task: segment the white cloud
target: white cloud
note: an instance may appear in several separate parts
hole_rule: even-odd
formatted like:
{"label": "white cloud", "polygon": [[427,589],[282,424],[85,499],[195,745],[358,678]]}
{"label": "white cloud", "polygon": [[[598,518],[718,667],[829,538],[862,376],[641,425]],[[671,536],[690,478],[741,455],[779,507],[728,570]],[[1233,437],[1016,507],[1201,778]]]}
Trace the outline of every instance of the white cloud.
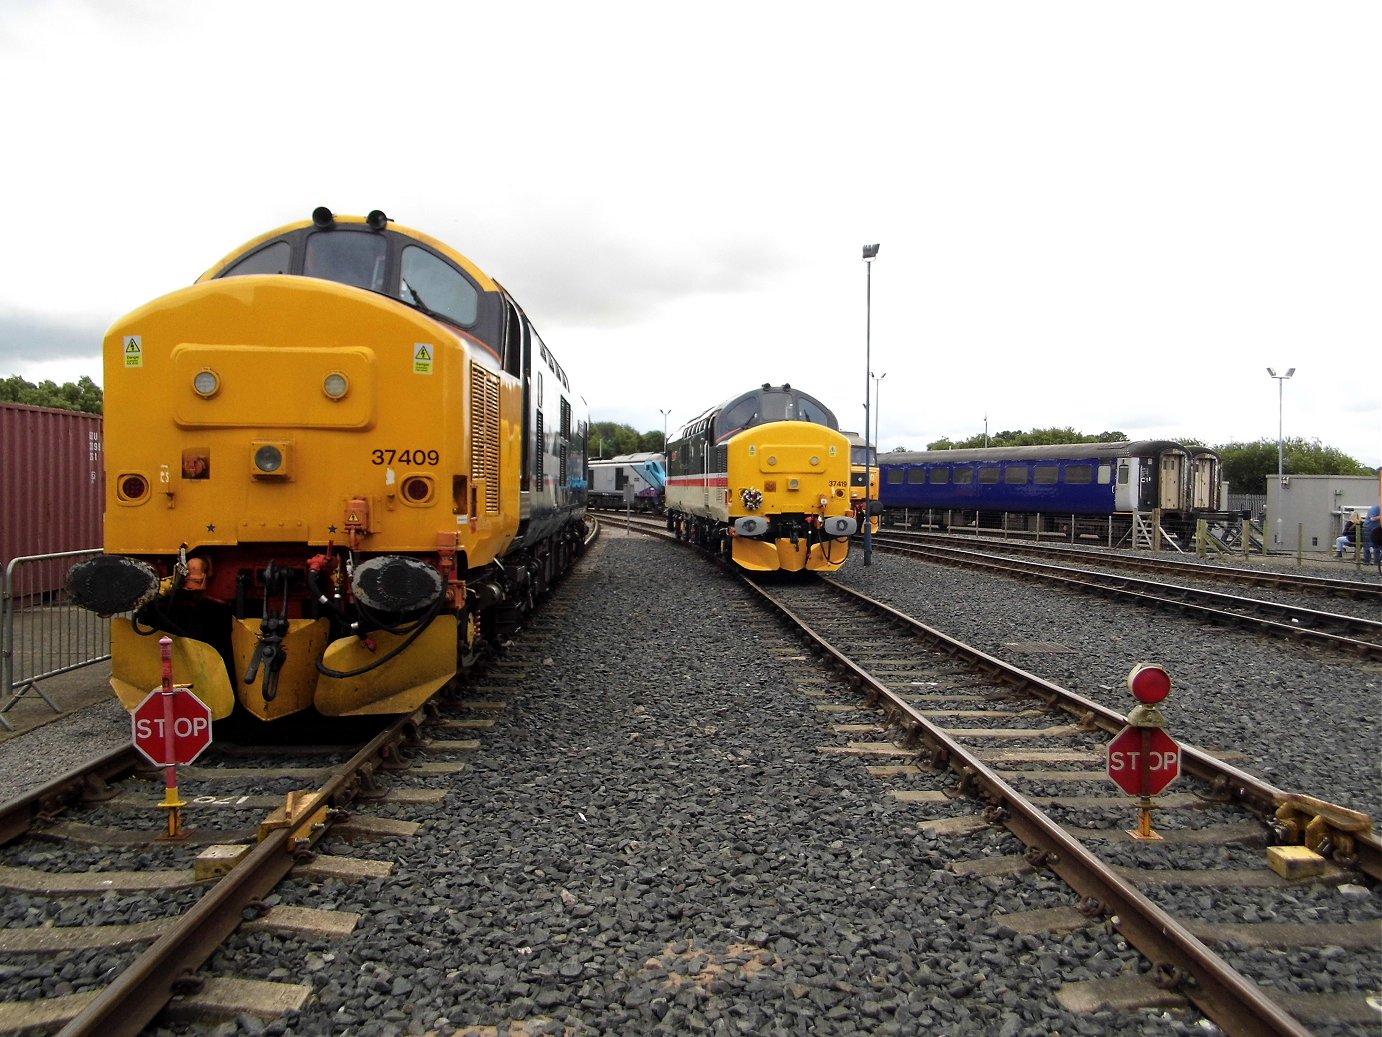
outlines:
{"label": "white cloud", "polygon": [[[28,218],[0,254],[0,310],[77,339],[148,299],[186,284],[242,241],[326,204],[343,213],[379,208],[458,247],[515,292],[599,418],[659,429],[666,406],[674,422],[761,381],[791,381],[824,399],[851,429],[863,426],[866,241],[883,245],[873,272],[871,344],[884,447],[982,431],[1048,425],[1227,441],[1276,437],[1278,399],[1266,365],[1297,366],[1284,398],[1284,430],[1382,464],[1382,369],[1375,298],[1382,222],[1382,141],[1374,131],[1382,71],[1373,55],[1382,9],[1361,1],[1310,11],[1279,3],[872,5],[860,10],[813,2],[671,8],[643,3],[350,3],[112,4],[55,0],[0,9],[0,88],[13,155],[0,173],[6,199]],[[0,322],[0,353],[21,373],[58,362]]]}

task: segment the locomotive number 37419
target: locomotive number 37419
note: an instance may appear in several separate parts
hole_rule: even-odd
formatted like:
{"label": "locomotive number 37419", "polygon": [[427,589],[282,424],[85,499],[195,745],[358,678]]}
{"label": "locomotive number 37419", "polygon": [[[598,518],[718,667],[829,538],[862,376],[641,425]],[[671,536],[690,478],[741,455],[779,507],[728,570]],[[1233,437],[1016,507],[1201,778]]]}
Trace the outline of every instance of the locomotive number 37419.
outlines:
{"label": "locomotive number 37419", "polygon": [[427,465],[434,466],[439,464],[439,450],[411,449],[397,450],[393,449],[374,449],[370,454],[372,465]]}

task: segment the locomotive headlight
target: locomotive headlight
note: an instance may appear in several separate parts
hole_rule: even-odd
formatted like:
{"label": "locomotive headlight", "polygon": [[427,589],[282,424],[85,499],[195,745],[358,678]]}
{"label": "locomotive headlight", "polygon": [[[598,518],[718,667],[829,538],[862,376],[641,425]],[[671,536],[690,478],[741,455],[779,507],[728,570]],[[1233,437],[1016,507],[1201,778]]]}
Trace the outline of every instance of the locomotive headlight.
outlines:
{"label": "locomotive headlight", "polygon": [[253,474],[257,477],[269,477],[282,478],[289,475],[288,454],[288,446],[287,442],[254,441],[251,445]]}
{"label": "locomotive headlight", "polygon": [[220,386],[219,376],[213,370],[204,369],[197,372],[193,380],[193,389],[200,396],[204,398],[211,398],[219,392]]}
{"label": "locomotive headlight", "polygon": [[334,371],[324,379],[322,387],[325,395],[332,400],[340,400],[345,396],[349,388],[349,382],[345,375]]}

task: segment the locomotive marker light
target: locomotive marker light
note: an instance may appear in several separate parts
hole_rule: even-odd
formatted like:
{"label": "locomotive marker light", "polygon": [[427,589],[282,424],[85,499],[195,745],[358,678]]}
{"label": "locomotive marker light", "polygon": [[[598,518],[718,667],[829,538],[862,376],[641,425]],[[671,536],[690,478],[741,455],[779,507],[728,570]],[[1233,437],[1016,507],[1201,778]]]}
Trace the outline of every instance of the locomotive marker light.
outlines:
{"label": "locomotive marker light", "polygon": [[1107,746],[1107,774],[1127,795],[1139,797],[1139,826],[1127,833],[1135,839],[1160,841],[1161,837],[1152,829],[1151,812],[1154,807],[1151,797],[1162,793],[1180,775],[1180,748],[1166,730],[1166,720],[1157,706],[1170,692],[1171,680],[1164,668],[1153,664],[1139,664],[1129,673],[1127,685],[1139,704],[1129,713],[1127,724]]}
{"label": "locomotive marker light", "polygon": [[174,686],[172,682],[172,639],[164,635],[159,641],[162,673],[161,687],[150,692],[131,712],[133,746],[152,763],[165,768],[165,797],[160,806],[168,812],[166,839],[179,839],[186,835],[182,825],[181,810],[186,804],[179,796],[176,766],[192,763],[212,742],[212,712],[187,686]]}

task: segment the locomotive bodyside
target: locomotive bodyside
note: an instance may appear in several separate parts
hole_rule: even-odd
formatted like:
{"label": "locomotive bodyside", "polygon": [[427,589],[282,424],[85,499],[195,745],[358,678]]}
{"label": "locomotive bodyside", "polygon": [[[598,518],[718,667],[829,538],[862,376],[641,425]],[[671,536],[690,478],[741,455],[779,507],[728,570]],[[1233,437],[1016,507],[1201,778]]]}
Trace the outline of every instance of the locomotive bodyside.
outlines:
{"label": "locomotive bodyside", "polygon": [[238,707],[264,720],[314,708],[326,715],[407,712],[451,678],[505,613],[524,610],[578,552],[584,507],[584,406],[521,310],[499,285],[450,248],[374,213],[362,220],[318,210],[313,220],[266,234],[226,258],[194,285],[154,301],[114,323],[105,340],[106,470],[105,556],[73,569],[68,582],[76,601],[104,614],[132,611],[134,618],[112,620],[112,685],[128,709],[159,684],[158,634],[172,636],[175,671],[223,719]]}
{"label": "locomotive bodyside", "polygon": [[755,571],[835,571],[848,557],[848,538],[858,528],[849,501],[850,457],[849,440],[838,431],[833,414],[811,397],[786,385],[778,389],[765,385],[709,411],[688,423],[668,446],[667,525],[681,536],[726,553],[738,566]]}
{"label": "locomotive bodyside", "polygon": [[665,456],[659,453],[640,452],[604,459],[594,459],[587,463],[590,507],[621,509],[627,507],[637,511],[661,514],[664,507],[666,479]]}

